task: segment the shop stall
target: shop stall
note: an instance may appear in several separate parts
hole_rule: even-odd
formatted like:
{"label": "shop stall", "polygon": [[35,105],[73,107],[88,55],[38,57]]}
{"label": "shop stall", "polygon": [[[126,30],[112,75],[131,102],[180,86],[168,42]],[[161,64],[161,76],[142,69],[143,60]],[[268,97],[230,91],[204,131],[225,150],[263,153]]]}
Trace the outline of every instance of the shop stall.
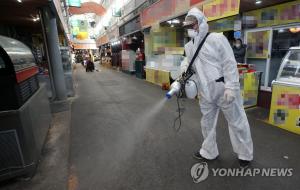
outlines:
{"label": "shop stall", "polygon": [[184,53],[184,43],[185,39],[184,30],[180,26],[184,20],[184,16],[191,6],[197,6],[204,1],[176,0],[161,0],[141,12],[141,24],[144,29],[145,41],[145,48],[146,64],[145,69],[147,81],[167,88],[170,84],[170,73],[179,70],[181,57]]}
{"label": "shop stall", "polygon": [[111,45],[107,43],[107,44],[102,45],[100,50],[101,54],[101,65],[106,68],[112,68],[112,56],[110,55],[112,55],[111,51],[112,53]]}
{"label": "shop stall", "polygon": [[269,122],[273,125],[297,134],[300,134],[300,47],[290,48],[287,54],[283,60],[276,79],[272,83],[272,97],[270,113],[269,118]]}
{"label": "shop stall", "polygon": [[275,79],[280,67],[280,63],[291,46],[299,46],[300,42],[300,30],[297,29],[300,27],[300,16],[298,13],[297,8],[300,4],[299,0],[294,1],[260,9],[249,11],[243,13],[242,25],[244,30],[244,40],[247,45],[246,63],[254,65],[256,70],[263,72],[261,82],[259,104],[260,107],[270,108],[272,92],[271,85],[272,87],[272,81]]}
{"label": "shop stall", "polygon": [[145,70],[145,55],[142,49],[138,49],[136,53],[135,67],[135,71],[136,77],[141,79],[145,79],[146,75]]}
{"label": "shop stall", "polygon": [[[161,0],[143,11],[141,14],[141,21],[142,25],[145,29],[145,53],[147,61],[146,64],[146,80],[153,83],[163,86],[170,84],[170,77],[171,73],[177,73],[184,53],[184,45],[189,41],[184,31],[181,26],[186,14],[191,7],[197,7],[204,11],[212,26],[215,26],[212,31],[221,32],[226,32],[226,36],[230,38],[234,38],[234,30],[240,30],[241,28],[235,27],[235,22],[238,18],[236,16],[239,12],[240,1],[238,0],[227,1],[223,0],[219,1],[183,0],[173,0],[169,1],[165,0]],[[225,17],[230,17],[221,21],[215,22],[213,21],[224,18]]]}
{"label": "shop stall", "polygon": [[135,71],[135,52],[132,50],[122,50],[121,54],[122,60],[122,71],[125,72],[130,73],[134,73]]}
{"label": "shop stall", "polygon": [[[153,54],[147,57],[146,69],[146,80],[153,83],[163,86],[170,86],[170,73],[175,72],[180,69],[181,60],[184,53],[183,36],[181,40],[177,38],[177,35],[184,35],[183,31],[179,31],[174,28],[161,27],[157,30],[152,30],[150,36],[152,42]],[[154,78],[153,76],[154,73]]]}
{"label": "shop stall", "polygon": [[170,76],[172,72],[176,72],[180,69],[180,65],[183,58],[184,52],[184,45],[187,40],[184,29],[181,26],[184,19],[184,15],[168,20],[164,21],[159,24],[152,26],[149,30],[145,35],[145,41],[147,45],[146,54],[147,61],[145,69],[146,71],[146,80],[150,82],[161,86],[167,88],[170,86]]}
{"label": "shop stall", "polygon": [[108,68],[112,68],[112,53],[111,44],[109,42],[109,38],[107,34],[103,34],[96,40],[96,44],[98,48],[99,47],[100,60],[100,64],[104,67]]}
{"label": "shop stall", "polygon": [[122,71],[126,73],[131,73],[131,74],[135,73],[137,77],[142,78],[143,78],[144,68],[145,62],[144,64],[145,59],[142,55],[144,54],[144,35],[141,31],[141,29],[140,16],[136,16],[121,26],[120,27],[119,29],[122,42],[122,54],[121,58],[122,66]]}
{"label": "shop stall", "polygon": [[121,66],[121,56],[122,44],[120,39],[119,38],[119,27],[115,26],[110,29],[108,29],[107,34],[108,37],[110,42],[109,41],[111,48],[111,56],[112,68],[115,69],[119,69]]}

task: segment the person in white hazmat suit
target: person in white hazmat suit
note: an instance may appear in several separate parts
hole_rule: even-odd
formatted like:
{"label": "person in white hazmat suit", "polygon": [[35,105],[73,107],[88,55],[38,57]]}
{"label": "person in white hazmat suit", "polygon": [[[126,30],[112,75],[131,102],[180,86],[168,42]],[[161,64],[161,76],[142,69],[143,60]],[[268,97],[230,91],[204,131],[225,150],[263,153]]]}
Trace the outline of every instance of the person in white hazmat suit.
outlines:
{"label": "person in white hazmat suit", "polygon": [[[228,124],[229,132],[232,145],[234,151],[238,156],[240,167],[247,167],[253,159],[253,144],[248,120],[244,110],[240,90],[239,76],[233,51],[227,39],[223,34],[217,33],[210,33],[206,40],[193,64],[193,69],[195,73],[193,77],[197,84],[199,91],[199,98],[200,108],[202,115],[201,124],[202,132],[204,139],[201,149],[194,154],[195,158],[200,159],[213,160],[217,158],[219,154],[216,139],[216,128],[219,110],[223,112]],[[181,65],[181,70],[185,72],[199,45],[208,33],[209,30],[206,18],[202,12],[196,8],[192,8],[188,13],[185,20],[184,25],[187,29],[188,34],[191,39],[185,46],[185,53],[187,57],[186,64]]]}

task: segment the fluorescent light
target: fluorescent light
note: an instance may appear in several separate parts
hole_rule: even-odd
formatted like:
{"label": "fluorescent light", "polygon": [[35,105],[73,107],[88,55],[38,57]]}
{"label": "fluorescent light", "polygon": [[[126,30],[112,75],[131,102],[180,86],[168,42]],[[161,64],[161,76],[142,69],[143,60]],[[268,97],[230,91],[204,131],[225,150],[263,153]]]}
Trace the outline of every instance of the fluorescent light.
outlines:
{"label": "fluorescent light", "polygon": [[257,3],[257,5],[262,3],[262,1],[261,0],[257,0],[255,3],[256,5]]}
{"label": "fluorescent light", "polygon": [[20,3],[22,3],[22,0],[16,0]]}
{"label": "fluorescent light", "polygon": [[172,23],[177,24],[181,23],[180,22],[180,20],[178,19],[174,19],[173,18]]}

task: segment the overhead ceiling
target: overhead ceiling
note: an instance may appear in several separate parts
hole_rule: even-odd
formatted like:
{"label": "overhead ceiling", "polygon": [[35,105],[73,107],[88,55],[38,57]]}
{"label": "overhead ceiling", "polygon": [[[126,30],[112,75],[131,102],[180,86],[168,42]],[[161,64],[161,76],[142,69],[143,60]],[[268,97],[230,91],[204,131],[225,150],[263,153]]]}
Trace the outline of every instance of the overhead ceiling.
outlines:
{"label": "overhead ceiling", "polygon": [[[49,0],[22,0],[22,3],[20,3],[16,0],[0,0],[0,25],[6,24],[9,25],[21,27],[25,27],[23,28],[30,31],[40,30],[40,22],[34,22],[32,17],[38,15],[38,8],[47,5],[49,2]],[[96,13],[98,15],[102,15],[106,12],[102,5],[103,1],[99,0],[86,0],[81,9],[82,10],[71,7],[70,8],[71,13],[76,14],[80,14],[90,12]],[[257,0],[241,0],[241,6],[240,10],[243,12],[265,7],[280,3],[288,2],[293,0],[262,0],[262,3],[260,5],[256,5],[255,2]],[[99,1],[101,3],[95,3]]]}
{"label": "overhead ceiling", "polygon": [[262,8],[276,4],[278,4],[291,1],[293,0],[261,0],[262,2],[262,3],[257,5],[255,4],[256,0],[241,0],[240,5],[240,11],[243,12],[257,9]]}
{"label": "overhead ceiling", "polygon": [[38,12],[38,8],[48,4],[48,0],[22,0],[22,3],[20,3],[16,0],[0,0],[0,24],[5,24],[13,26],[22,27],[27,30],[33,30],[33,31],[41,27],[39,22],[35,22],[33,21],[33,17],[37,16]]}

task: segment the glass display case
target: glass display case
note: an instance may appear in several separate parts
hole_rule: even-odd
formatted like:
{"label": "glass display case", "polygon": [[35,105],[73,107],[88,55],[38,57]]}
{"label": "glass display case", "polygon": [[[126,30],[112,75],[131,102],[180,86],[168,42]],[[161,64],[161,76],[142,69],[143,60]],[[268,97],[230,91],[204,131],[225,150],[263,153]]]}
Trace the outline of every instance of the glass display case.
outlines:
{"label": "glass display case", "polygon": [[300,47],[296,47],[298,48],[291,48],[283,60],[277,78],[274,82],[283,82],[287,84],[290,83],[290,85],[299,85],[300,87]]}
{"label": "glass display case", "polygon": [[0,87],[1,91],[0,96],[0,111],[9,110],[14,110],[19,108],[39,89],[39,84],[37,79],[38,69],[36,65],[35,60],[31,51],[28,47],[19,41],[4,36],[0,36]]}

